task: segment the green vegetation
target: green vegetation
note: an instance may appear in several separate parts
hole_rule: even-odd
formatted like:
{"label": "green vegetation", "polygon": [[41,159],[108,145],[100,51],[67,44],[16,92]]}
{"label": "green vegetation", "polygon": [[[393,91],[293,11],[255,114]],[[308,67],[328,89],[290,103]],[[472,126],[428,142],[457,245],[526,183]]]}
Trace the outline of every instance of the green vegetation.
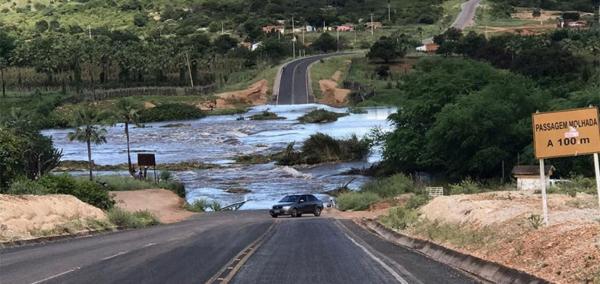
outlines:
{"label": "green vegetation", "polygon": [[100,127],[99,125],[103,122],[101,114],[96,109],[89,105],[86,105],[75,110],[73,120],[75,125],[79,126],[72,132],[68,132],[68,139],[72,141],[76,140],[80,142],[85,142],[87,146],[87,150],[89,170],[89,177],[90,181],[93,180],[93,173],[92,150],[91,145],[92,143],[96,145],[107,143],[106,137],[107,133],[106,129]]}
{"label": "green vegetation", "polygon": [[376,193],[370,192],[350,192],[348,193],[344,193],[337,197],[336,201],[339,209],[344,211],[353,210],[364,210],[368,209],[371,205],[382,199]]}
{"label": "green vegetation", "polygon": [[222,205],[217,201],[212,201],[212,202],[205,199],[198,199],[196,200],[190,204],[186,204],[186,209],[190,211],[197,212],[206,212],[208,208],[212,211],[216,212],[217,211],[221,211],[222,207]]}
{"label": "green vegetation", "polygon": [[109,221],[115,225],[121,228],[142,228],[146,227],[160,224],[157,218],[151,212],[147,211],[139,211],[131,213],[117,207],[108,211],[107,214]]}
{"label": "green vegetation", "polygon": [[485,227],[474,229],[466,225],[462,225],[450,223],[442,223],[435,221],[423,220],[413,224],[411,229],[415,234],[424,236],[428,239],[437,243],[449,243],[461,248],[464,247],[481,248],[491,243],[498,235],[491,227]]}
{"label": "green vegetation", "polygon": [[153,108],[143,110],[139,112],[139,122],[164,121],[184,120],[197,119],[205,117],[205,113],[196,107],[191,105],[186,104],[174,103],[165,104],[159,105]]}
{"label": "green vegetation", "polygon": [[297,119],[302,123],[328,123],[336,121],[339,117],[343,117],[348,115],[348,113],[338,113],[329,111],[322,109],[318,109],[310,112],[304,115]]}
{"label": "green vegetation", "polygon": [[399,230],[403,230],[418,221],[418,214],[416,210],[408,208],[402,207],[394,207],[390,209],[388,215],[380,217],[380,222],[386,226],[395,229]]}
{"label": "green vegetation", "polygon": [[12,184],[6,193],[19,195],[26,194],[35,194],[39,195],[50,194],[66,194],[75,196],[80,200],[96,207],[106,210],[112,208],[114,204],[114,202],[109,195],[107,190],[103,186],[96,182],[80,179],[76,179],[68,175],[47,175],[36,181],[31,181],[23,180]]}
{"label": "green vegetation", "polygon": [[350,192],[340,194],[337,199],[338,208],[341,210],[363,210],[368,208],[373,204],[381,200],[388,200],[405,193],[414,193],[419,197],[414,197],[409,200],[407,207],[413,209],[425,204],[429,199],[425,196],[420,195],[424,195],[421,189],[415,185],[411,178],[403,174],[396,174],[388,177],[376,179],[366,183],[361,187],[360,191]]}
{"label": "green vegetation", "polygon": [[173,192],[182,198],[186,198],[186,191],[184,185],[180,182],[168,180],[161,180],[158,184],[150,181],[135,179],[131,177],[121,176],[100,176],[96,178],[97,182],[105,186],[107,190],[114,191],[124,191],[139,190],[156,188],[160,188],[167,189]]}
{"label": "green vegetation", "polygon": [[316,164],[330,162],[353,161],[364,159],[370,151],[370,145],[371,141],[365,138],[361,139],[353,136],[348,139],[336,139],[328,135],[322,133],[318,133],[310,136],[303,144],[300,151],[294,150],[294,143],[289,144],[287,149],[275,156],[278,165]]}
{"label": "green vegetation", "polygon": [[[352,58],[362,57],[364,54],[350,54],[352,55],[336,56],[325,58],[317,62],[310,66],[310,73],[311,83],[313,94],[317,99],[322,97],[319,81],[322,80],[332,80],[336,81],[340,86],[343,81],[348,71],[350,64]],[[339,78],[333,78],[336,72],[340,71]]]}
{"label": "green vegetation", "polygon": [[262,112],[261,113],[250,116],[250,119],[253,120],[283,120],[287,118],[283,117],[279,117],[276,113],[274,113],[267,110]]}

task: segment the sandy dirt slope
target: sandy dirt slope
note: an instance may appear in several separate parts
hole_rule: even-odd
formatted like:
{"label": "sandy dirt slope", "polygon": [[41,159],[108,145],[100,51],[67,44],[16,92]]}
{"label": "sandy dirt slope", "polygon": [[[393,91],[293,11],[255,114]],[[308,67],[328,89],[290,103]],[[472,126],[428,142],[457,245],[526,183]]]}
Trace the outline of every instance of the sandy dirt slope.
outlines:
{"label": "sandy dirt slope", "polygon": [[205,102],[198,105],[198,107],[204,110],[217,109],[231,109],[235,108],[239,105],[250,105],[252,106],[266,104],[268,100],[269,87],[267,80],[263,79],[254,83],[244,90],[234,91],[217,94],[215,95],[216,99],[211,101]]}
{"label": "sandy dirt slope", "polygon": [[[541,198],[539,194],[520,192],[495,192],[483,194],[446,196],[438,197],[420,209],[421,217],[443,223],[462,224],[461,230],[471,231],[475,233],[487,231],[484,245],[458,245],[450,241],[441,241],[442,245],[528,272],[556,283],[599,283],[593,281],[600,281],[600,212],[598,208],[596,196],[581,194],[576,197],[570,197],[566,195],[554,194],[549,195],[550,226],[537,228],[528,219],[532,214],[541,216]],[[420,238],[429,239],[426,232],[411,232],[409,229],[408,233]]]}
{"label": "sandy dirt slope", "polygon": [[[347,98],[351,91],[352,90],[337,87],[342,79],[342,72],[338,70],[332,75],[330,79],[319,80],[319,86],[321,91],[322,97],[318,102],[332,106],[344,106],[348,103]],[[350,60],[345,63],[350,65]]]}
{"label": "sandy dirt slope", "polygon": [[104,211],[83,202],[73,196],[67,195],[46,195],[42,196],[26,195],[19,196],[7,195],[0,195],[0,242],[30,239],[44,236],[61,234],[68,227],[74,230],[84,230],[86,222],[91,219],[102,220],[107,220]]}
{"label": "sandy dirt slope", "polygon": [[147,210],[155,215],[159,219],[161,223],[172,223],[181,221],[195,214],[183,209],[184,200],[171,191],[162,189],[146,189],[148,190],[124,191],[113,191],[111,194],[116,202],[116,206],[128,211],[133,212],[141,210]]}

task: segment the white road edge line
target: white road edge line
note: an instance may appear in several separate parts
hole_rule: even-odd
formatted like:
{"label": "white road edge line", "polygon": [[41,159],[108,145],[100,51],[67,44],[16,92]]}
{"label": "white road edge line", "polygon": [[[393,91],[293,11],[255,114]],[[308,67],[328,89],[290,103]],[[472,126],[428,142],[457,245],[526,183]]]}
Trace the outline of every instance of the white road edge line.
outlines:
{"label": "white road edge line", "polygon": [[360,244],[347,234],[344,231],[344,233],[348,239],[352,242],[358,247],[362,249],[368,256],[379,264],[387,271],[400,283],[404,284],[408,284],[408,282],[389,266],[384,262],[373,254],[366,248]]}
{"label": "white road edge line", "polygon": [[149,243],[143,246],[144,248],[156,245],[156,243],[151,243],[153,242]]}
{"label": "white road edge line", "polygon": [[50,276],[41,280],[30,283],[32,284],[36,284],[40,283],[56,278],[64,275],[75,271],[80,269],[80,267],[76,267],[72,269],[71,269],[55,275]]}
{"label": "white road edge line", "polygon": [[113,255],[109,256],[106,257],[101,259],[103,261],[111,259],[127,253],[129,251],[123,251],[119,252]]}

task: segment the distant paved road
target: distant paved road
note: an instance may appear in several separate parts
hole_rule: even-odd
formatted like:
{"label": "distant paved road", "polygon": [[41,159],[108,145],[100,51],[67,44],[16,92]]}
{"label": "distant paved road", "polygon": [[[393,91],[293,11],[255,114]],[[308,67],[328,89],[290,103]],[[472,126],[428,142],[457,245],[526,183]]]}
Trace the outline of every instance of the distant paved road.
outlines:
{"label": "distant paved road", "polygon": [[324,58],[337,55],[341,55],[341,53],[337,53],[335,54],[327,54],[308,57],[295,60],[290,62],[283,67],[280,80],[279,90],[277,93],[276,104],[281,105],[305,104],[314,103],[314,96],[310,93],[309,80],[309,75],[308,68],[311,64]]}
{"label": "distant paved road", "polygon": [[470,0],[462,4],[462,8],[454,23],[453,22],[452,27],[462,30],[469,26],[473,25],[476,13],[477,8],[481,0]]}
{"label": "distant paved road", "polygon": [[[0,284],[17,283],[205,283],[210,279],[221,284],[220,275],[226,275],[225,279],[232,279],[232,283],[420,283],[474,283],[475,281],[450,267],[429,259],[418,253],[396,246],[364,230],[350,221],[339,221],[324,217],[282,218],[272,219],[265,211],[252,211],[207,215],[177,224],[62,241],[50,244],[0,250]],[[251,251],[242,265],[230,265],[243,252]]]}

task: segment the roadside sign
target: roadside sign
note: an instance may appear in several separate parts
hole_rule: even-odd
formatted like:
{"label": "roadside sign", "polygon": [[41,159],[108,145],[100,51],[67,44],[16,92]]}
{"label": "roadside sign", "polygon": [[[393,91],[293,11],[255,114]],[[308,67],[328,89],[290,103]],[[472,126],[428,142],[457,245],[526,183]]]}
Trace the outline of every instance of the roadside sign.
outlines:
{"label": "roadside sign", "polygon": [[600,128],[598,120],[598,107],[591,107],[589,108],[543,113],[535,113],[532,117],[532,123],[534,142],[535,156],[539,159],[540,173],[540,181],[542,192],[542,201],[543,217],[545,225],[549,226],[545,168],[545,163],[544,159],[559,157],[575,156],[587,154],[593,154],[595,172],[599,203],[600,205],[600,159],[598,154],[600,151]]}
{"label": "roadside sign", "polygon": [[532,120],[535,154],[538,159],[542,159],[558,157],[575,156],[600,152],[600,131],[598,115],[598,108],[585,108],[565,111],[542,113],[535,113]]}
{"label": "roadside sign", "polygon": [[146,166],[151,167],[156,166],[155,157],[155,155],[153,154],[145,154],[139,153],[138,156],[138,166]]}

